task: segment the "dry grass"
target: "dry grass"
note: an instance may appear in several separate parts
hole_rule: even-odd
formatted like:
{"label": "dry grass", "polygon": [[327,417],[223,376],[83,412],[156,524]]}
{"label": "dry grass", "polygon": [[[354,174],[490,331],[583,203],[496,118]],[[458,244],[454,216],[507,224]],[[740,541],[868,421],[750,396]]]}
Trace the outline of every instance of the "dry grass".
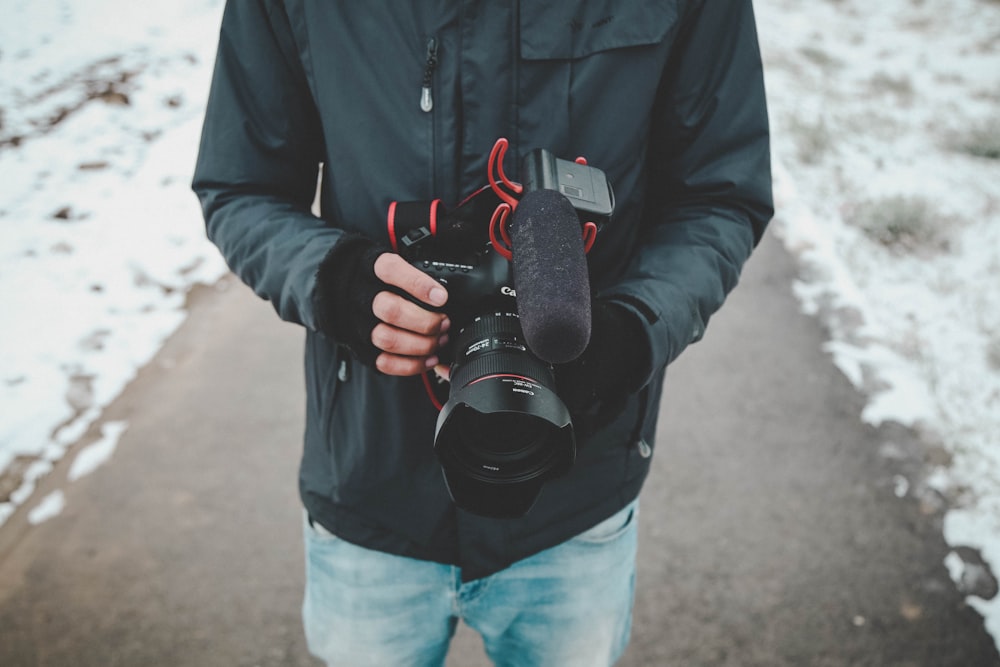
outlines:
{"label": "dry grass", "polygon": [[833,70],[843,67],[842,61],[821,48],[816,46],[804,46],[799,49],[799,53],[808,60],[826,70]]}
{"label": "dry grass", "polygon": [[1000,372],[1000,334],[997,334],[989,343],[987,347],[987,359],[988,363],[993,370]]}
{"label": "dry grass", "polygon": [[870,91],[876,94],[889,94],[895,96],[902,104],[911,104],[915,96],[915,90],[911,79],[907,76],[895,77],[883,72],[879,72],[872,76],[868,83]]}
{"label": "dry grass", "polygon": [[822,117],[811,120],[803,120],[798,117],[794,117],[789,120],[787,129],[794,139],[798,157],[802,163],[810,165],[818,164],[823,158],[834,146],[834,135]]}
{"label": "dry grass", "polygon": [[847,221],[861,229],[869,238],[893,250],[932,252],[947,250],[950,220],[944,215],[926,198],[914,195],[898,195],[859,203],[852,208]]}
{"label": "dry grass", "polygon": [[954,133],[948,142],[952,150],[969,154],[973,156],[987,159],[1000,160],[1000,119],[993,118],[967,128],[963,131]]}

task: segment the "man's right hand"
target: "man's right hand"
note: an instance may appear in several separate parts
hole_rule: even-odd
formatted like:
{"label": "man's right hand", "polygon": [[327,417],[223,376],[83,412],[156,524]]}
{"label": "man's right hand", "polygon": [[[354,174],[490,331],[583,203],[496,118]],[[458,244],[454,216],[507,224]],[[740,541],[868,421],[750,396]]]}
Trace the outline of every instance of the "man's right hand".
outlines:
{"label": "man's right hand", "polygon": [[[371,342],[380,352],[375,362],[377,369],[388,375],[407,376],[420,374],[438,364],[437,350],[447,342],[447,332],[451,324],[446,315],[425,309],[400,295],[389,291],[377,292],[372,302],[372,312],[379,321],[371,333]],[[386,252],[376,258],[374,269],[376,277],[387,285],[400,289],[420,302],[433,307],[442,307],[446,302],[449,294],[441,284],[394,253]]]}

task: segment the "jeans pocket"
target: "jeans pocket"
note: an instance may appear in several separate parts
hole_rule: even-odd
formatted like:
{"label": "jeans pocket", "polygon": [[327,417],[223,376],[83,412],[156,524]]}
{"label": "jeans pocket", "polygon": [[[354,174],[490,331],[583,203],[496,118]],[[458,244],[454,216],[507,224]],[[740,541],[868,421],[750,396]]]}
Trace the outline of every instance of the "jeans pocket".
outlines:
{"label": "jeans pocket", "polygon": [[594,544],[606,543],[614,540],[628,532],[635,522],[638,512],[638,500],[635,500],[624,508],[616,513],[573,538],[575,542]]}

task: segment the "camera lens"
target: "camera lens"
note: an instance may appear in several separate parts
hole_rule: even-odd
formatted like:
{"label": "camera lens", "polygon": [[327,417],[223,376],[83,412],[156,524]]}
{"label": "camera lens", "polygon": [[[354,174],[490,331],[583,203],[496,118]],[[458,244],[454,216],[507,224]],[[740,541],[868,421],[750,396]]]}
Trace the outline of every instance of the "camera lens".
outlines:
{"label": "camera lens", "polygon": [[512,377],[521,376],[533,381],[555,383],[550,367],[530,353],[526,345],[517,313],[496,312],[476,317],[459,333],[455,348],[455,359],[452,369],[452,384],[456,387],[464,387],[489,377],[498,376]]}
{"label": "camera lens", "polygon": [[556,393],[552,367],[533,356],[525,344],[518,317],[514,313],[498,312],[476,317],[457,337],[451,394],[439,417],[435,445],[450,492],[458,505],[476,513],[488,516],[519,516],[524,514],[536,500],[544,481],[563,473],[571,466],[576,453],[569,413]]}
{"label": "camera lens", "polygon": [[512,483],[529,480],[543,475],[551,466],[558,453],[558,448],[550,446],[549,441],[556,433],[553,425],[544,420],[529,414],[513,412],[480,413],[463,409],[457,415],[455,427],[459,441],[468,445],[456,449],[452,452],[456,466],[465,474],[475,479],[490,483]]}

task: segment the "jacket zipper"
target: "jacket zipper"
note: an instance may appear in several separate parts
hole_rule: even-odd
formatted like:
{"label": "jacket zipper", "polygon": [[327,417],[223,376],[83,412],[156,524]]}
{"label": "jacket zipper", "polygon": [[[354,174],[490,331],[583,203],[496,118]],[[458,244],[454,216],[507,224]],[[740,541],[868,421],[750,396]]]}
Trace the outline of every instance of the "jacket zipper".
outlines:
{"label": "jacket zipper", "polygon": [[336,379],[328,382],[332,382],[332,387],[329,394],[321,422],[322,432],[328,451],[333,447],[330,436],[337,403],[344,384],[350,380],[351,371],[349,363],[349,353],[339,344],[334,347],[332,362],[337,367]]}
{"label": "jacket zipper", "polygon": [[630,442],[630,446],[634,447],[639,453],[642,458],[648,459],[652,454],[652,448],[645,440],[643,436],[643,430],[648,410],[648,404],[650,389],[648,384],[641,389],[638,396],[639,402],[638,419]]}
{"label": "jacket zipper", "polygon": [[438,45],[435,37],[429,37],[426,48],[426,58],[422,83],[422,88],[420,100],[420,107],[422,111],[429,113],[433,108],[433,98],[432,91],[433,75],[438,63],[437,56]]}

